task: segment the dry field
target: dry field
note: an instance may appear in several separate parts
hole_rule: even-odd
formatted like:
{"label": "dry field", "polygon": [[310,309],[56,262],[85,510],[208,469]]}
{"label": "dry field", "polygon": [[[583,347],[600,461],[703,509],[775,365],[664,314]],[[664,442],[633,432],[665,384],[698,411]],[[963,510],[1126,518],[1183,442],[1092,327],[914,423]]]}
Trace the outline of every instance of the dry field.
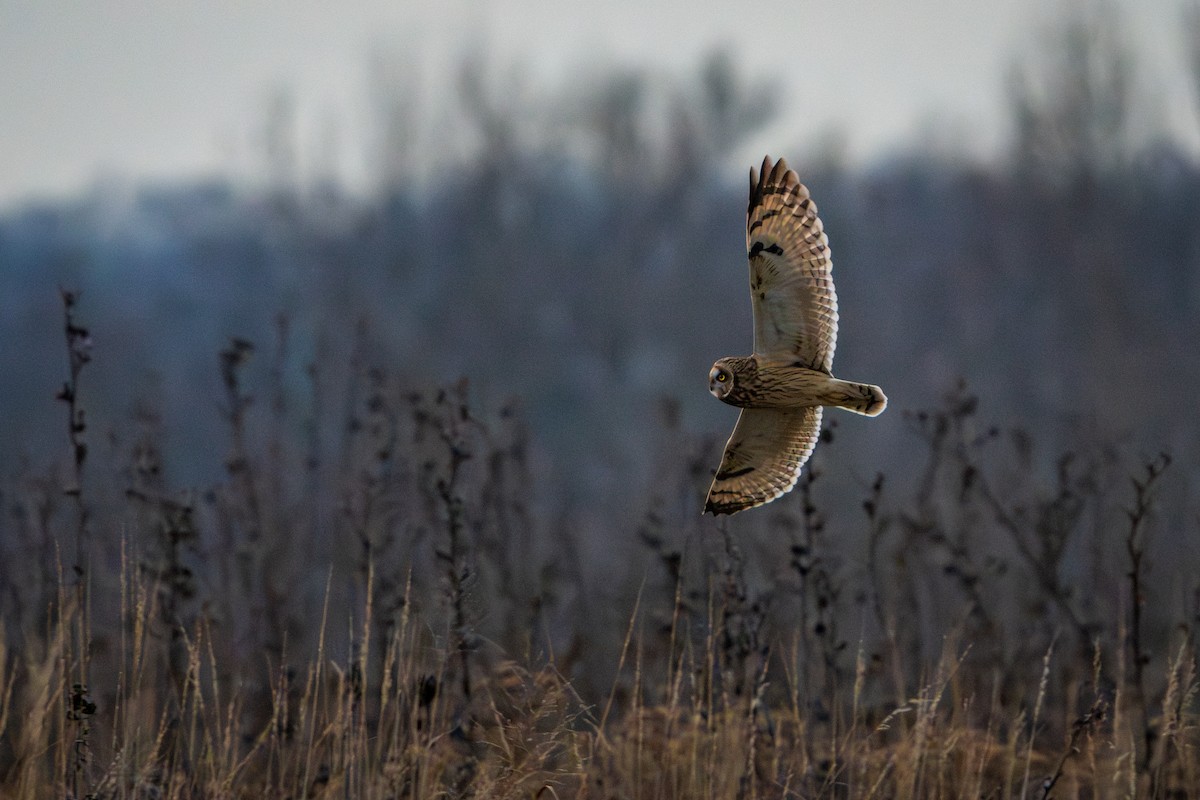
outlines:
{"label": "dry field", "polygon": [[[911,417],[914,474],[878,478],[851,502],[826,490],[822,467],[838,457],[838,442],[826,442],[796,492],[740,529],[697,516],[716,444],[679,437],[674,470],[632,513],[634,531],[550,513],[536,501],[537,472],[518,408],[476,417],[465,385],[413,392],[398,372],[351,362],[349,399],[326,427],[297,420],[281,385],[245,386],[249,343],[234,342],[220,355],[228,436],[224,479],[200,490],[172,486],[165,472],[163,421],[154,407],[139,407],[123,434],[97,431],[85,414],[90,341],[67,302],[70,373],[61,393],[67,457],[5,477],[0,540],[0,798],[891,798],[1200,797],[1195,663],[1200,577],[1177,540],[1194,534],[1195,523],[1170,512],[1177,468],[1165,457],[1127,461],[1105,449],[1047,456],[1016,431],[988,429],[965,390],[948,398],[944,407]],[[621,544],[601,566],[581,555],[583,539],[600,535]]]}

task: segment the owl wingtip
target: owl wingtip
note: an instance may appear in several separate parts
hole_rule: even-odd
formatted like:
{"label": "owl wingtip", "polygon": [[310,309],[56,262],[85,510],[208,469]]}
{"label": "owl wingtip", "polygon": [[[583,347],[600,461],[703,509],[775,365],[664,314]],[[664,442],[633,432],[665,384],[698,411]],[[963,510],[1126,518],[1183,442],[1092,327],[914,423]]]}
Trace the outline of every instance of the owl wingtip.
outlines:
{"label": "owl wingtip", "polygon": [[764,157],[761,167],[756,167],[752,165],[750,168],[749,182],[752,196],[756,188],[770,175],[772,162],[771,157],[768,155]]}
{"label": "owl wingtip", "polygon": [[730,516],[748,507],[734,503],[717,503],[710,498],[706,500],[704,510],[701,515],[712,514],[715,518],[719,518],[724,515]]}

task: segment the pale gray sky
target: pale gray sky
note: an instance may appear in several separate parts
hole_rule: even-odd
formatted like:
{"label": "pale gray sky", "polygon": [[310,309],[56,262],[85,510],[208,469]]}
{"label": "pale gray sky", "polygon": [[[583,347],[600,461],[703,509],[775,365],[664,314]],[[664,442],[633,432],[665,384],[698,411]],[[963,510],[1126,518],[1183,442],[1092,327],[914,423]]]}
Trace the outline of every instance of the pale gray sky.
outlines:
{"label": "pale gray sky", "polygon": [[[116,0],[0,0],[0,209],[27,199],[76,193],[102,180],[134,181],[225,172],[237,175],[252,168],[251,134],[274,87],[288,86],[295,94],[302,132],[313,139],[328,138],[338,171],[351,183],[365,181],[366,58],[373,47],[407,54],[425,82],[436,86],[467,49],[484,48],[496,63],[520,62],[533,82],[557,87],[594,63],[634,65],[682,73],[713,47],[726,45],[753,75],[777,74],[784,93],[783,114],[763,145],[776,151],[840,132],[852,159],[869,159],[932,134],[964,139],[970,152],[986,154],[1004,137],[1003,78],[1014,54],[1033,47],[1037,32],[1069,4],[1035,0],[763,0],[733,3],[626,0],[574,4],[565,0],[438,0],[352,0],[338,4],[303,0],[178,0],[131,2]],[[1115,0],[1137,49],[1147,113],[1160,115],[1180,138],[1198,150],[1200,122],[1183,65],[1180,0]]]}

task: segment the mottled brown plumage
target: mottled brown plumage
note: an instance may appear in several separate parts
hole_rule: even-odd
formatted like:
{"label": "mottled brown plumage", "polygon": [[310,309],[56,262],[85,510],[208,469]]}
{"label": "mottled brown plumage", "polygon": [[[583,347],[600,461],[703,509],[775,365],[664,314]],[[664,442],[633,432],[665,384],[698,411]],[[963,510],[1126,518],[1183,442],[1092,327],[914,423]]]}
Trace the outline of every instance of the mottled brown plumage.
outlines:
{"label": "mottled brown plumage", "polygon": [[716,361],[710,373],[710,392],[723,401],[743,409],[725,450],[708,495],[705,510],[715,514],[732,513],[771,501],[793,488],[819,437],[823,405],[835,406],[873,417],[883,411],[887,401],[880,387],[835,379],[831,372],[838,325],[837,299],[832,278],[828,241],[808,190],[782,159],[772,164],[769,157],[764,160],[761,172],[751,169],[747,230],[747,244],[754,325],[754,353],[747,357],[730,357]]}

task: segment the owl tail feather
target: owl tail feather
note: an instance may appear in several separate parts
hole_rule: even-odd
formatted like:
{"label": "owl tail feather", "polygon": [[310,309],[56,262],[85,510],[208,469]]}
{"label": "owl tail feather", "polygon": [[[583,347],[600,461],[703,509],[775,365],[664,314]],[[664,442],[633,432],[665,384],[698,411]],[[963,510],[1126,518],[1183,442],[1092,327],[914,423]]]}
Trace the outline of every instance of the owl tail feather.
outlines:
{"label": "owl tail feather", "polygon": [[836,389],[831,393],[833,401],[830,405],[834,405],[852,412],[873,417],[878,415],[884,411],[887,405],[887,397],[879,386],[838,380],[835,379]]}

